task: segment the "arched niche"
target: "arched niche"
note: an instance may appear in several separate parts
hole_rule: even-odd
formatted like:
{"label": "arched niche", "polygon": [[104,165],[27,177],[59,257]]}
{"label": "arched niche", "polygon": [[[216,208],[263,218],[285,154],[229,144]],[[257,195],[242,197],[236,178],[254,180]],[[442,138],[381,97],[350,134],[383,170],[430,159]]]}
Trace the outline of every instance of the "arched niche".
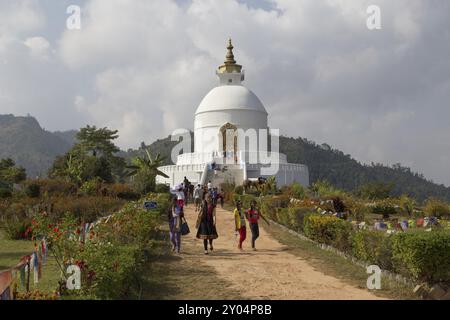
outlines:
{"label": "arched niche", "polygon": [[234,158],[234,161],[237,162],[237,127],[231,123],[227,122],[227,123],[223,125],[220,129],[219,136],[219,148],[221,148],[220,152],[224,158]]}

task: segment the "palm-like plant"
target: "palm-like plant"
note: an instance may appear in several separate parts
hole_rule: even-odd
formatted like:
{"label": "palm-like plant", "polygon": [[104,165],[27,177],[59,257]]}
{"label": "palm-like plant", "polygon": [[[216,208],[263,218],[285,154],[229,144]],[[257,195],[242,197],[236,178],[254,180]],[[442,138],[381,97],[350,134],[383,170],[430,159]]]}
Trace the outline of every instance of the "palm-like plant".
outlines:
{"label": "palm-like plant", "polygon": [[150,175],[154,180],[158,175],[166,178],[170,177],[158,169],[158,167],[162,166],[165,159],[159,154],[153,159],[148,149],[145,150],[145,155],[141,157],[137,157],[133,159],[133,165],[125,167],[130,170],[127,175],[133,177],[140,173],[146,173]]}

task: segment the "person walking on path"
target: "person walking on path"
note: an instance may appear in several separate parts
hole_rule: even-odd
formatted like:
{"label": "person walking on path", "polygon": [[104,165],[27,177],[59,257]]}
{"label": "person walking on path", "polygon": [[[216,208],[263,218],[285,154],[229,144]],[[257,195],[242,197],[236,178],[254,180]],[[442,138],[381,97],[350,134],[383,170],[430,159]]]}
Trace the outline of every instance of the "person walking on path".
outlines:
{"label": "person walking on path", "polygon": [[189,180],[188,180],[185,175],[182,185],[183,185],[183,191],[182,189],[184,196],[184,201],[185,205],[188,205],[189,199],[189,192],[190,184]]}
{"label": "person walking on path", "polygon": [[224,200],[225,194],[223,189],[220,190],[222,191],[218,194],[218,198],[220,202],[222,210],[224,207]]}
{"label": "person walking on path", "polygon": [[183,185],[180,185],[176,187],[175,188],[170,190],[170,193],[176,196],[176,198],[178,206],[183,207],[184,207],[185,202],[185,198],[183,190]]}
{"label": "person walking on path", "polygon": [[235,223],[235,228],[236,234],[239,234],[239,239],[238,248],[243,251],[242,245],[243,241],[246,239],[246,227],[245,216],[242,210],[241,206],[241,202],[238,200],[236,203],[236,208],[234,209]]}
{"label": "person walking on path", "polygon": [[210,180],[207,184],[208,191],[211,192],[212,186],[212,184]]}
{"label": "person walking on path", "polygon": [[255,252],[256,251],[255,242],[256,240],[259,236],[259,225],[258,223],[260,218],[262,218],[269,224],[268,222],[257,207],[256,206],[256,200],[252,200],[250,205],[250,209],[246,212],[246,216],[249,222],[250,229],[252,234],[252,248]]}
{"label": "person walking on path", "polygon": [[196,226],[198,229],[196,237],[199,239],[203,239],[204,245],[205,254],[208,254],[208,241],[210,246],[210,251],[213,251],[213,240],[218,238],[216,227],[216,212],[215,207],[212,202],[212,198],[208,195],[203,202],[199,213]]}
{"label": "person walking on path", "polygon": [[183,212],[183,207],[179,206],[175,197],[174,196],[172,204],[168,211],[169,230],[170,238],[172,245],[172,252],[180,253],[181,247],[181,221],[184,215]]}
{"label": "person walking on path", "polygon": [[214,187],[212,191],[212,201],[214,206],[217,206],[218,196],[218,192],[216,187]]}
{"label": "person walking on path", "polygon": [[196,212],[200,209],[201,203],[203,196],[203,189],[200,184],[198,184],[194,191],[195,211]]}

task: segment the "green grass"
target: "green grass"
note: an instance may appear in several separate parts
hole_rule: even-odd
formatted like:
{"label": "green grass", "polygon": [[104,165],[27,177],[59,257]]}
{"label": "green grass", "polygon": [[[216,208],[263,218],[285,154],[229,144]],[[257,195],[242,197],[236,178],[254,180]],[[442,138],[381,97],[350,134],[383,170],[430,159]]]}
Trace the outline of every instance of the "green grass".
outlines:
{"label": "green grass", "polygon": [[[0,229],[0,271],[8,269],[16,265],[23,256],[31,254],[34,249],[34,242],[23,240],[7,240]],[[60,271],[54,259],[49,255],[46,265],[42,266],[42,277],[36,286],[33,281],[33,273],[31,273],[30,282],[30,290],[37,289],[42,292],[47,293],[51,293],[57,288],[60,275]],[[23,289],[19,287],[19,291],[23,291]]]}

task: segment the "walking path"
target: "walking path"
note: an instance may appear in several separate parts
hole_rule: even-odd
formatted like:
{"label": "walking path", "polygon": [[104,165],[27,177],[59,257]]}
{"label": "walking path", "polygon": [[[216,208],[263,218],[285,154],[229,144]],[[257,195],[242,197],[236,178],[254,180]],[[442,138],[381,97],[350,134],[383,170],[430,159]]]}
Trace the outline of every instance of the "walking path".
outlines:
{"label": "walking path", "polygon": [[209,267],[216,272],[216,276],[231,284],[229,288],[239,292],[244,299],[359,299],[381,299],[367,290],[349,285],[339,279],[325,274],[315,269],[306,260],[284,251],[288,248],[276,240],[262,228],[260,228],[260,236],[256,243],[257,251],[252,251],[250,247],[251,232],[247,226],[247,239],[244,243],[244,251],[237,250],[237,239],[234,234],[234,217],[232,212],[217,207],[217,229],[219,237],[214,243],[214,253],[204,256],[203,240],[196,239],[195,223],[197,215],[192,204],[185,208],[185,215],[192,232],[189,235],[182,237],[182,252],[178,257],[182,258],[176,263],[180,263],[182,268],[183,262]]}

